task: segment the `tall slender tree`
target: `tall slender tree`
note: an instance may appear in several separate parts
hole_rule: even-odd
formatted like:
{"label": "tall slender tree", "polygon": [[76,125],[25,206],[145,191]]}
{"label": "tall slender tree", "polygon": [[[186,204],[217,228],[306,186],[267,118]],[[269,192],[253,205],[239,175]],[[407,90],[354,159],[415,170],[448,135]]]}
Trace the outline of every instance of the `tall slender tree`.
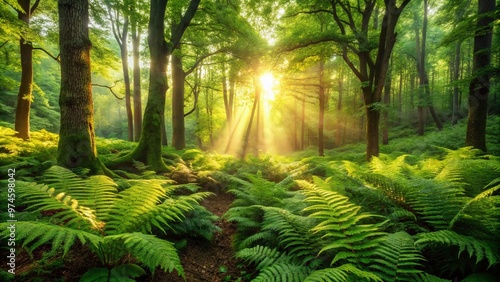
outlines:
{"label": "tall slender tree", "polygon": [[[368,160],[379,154],[379,130],[380,112],[377,106],[381,101],[382,93],[389,65],[389,61],[397,36],[396,25],[403,10],[411,0],[405,0],[398,6],[396,0],[384,0],[383,17],[380,31],[377,35],[378,41],[376,53],[369,41],[371,37],[370,23],[377,1],[373,0],[364,1],[364,7],[358,4],[356,7],[349,1],[330,0],[331,8],[331,13],[340,31],[341,39],[350,36],[354,36],[355,40],[353,43],[349,42],[343,42],[342,47],[342,56],[345,62],[360,81],[364,103],[366,110],[367,123],[366,136],[367,140],[366,157]],[[353,56],[357,58],[358,64],[358,68],[352,58]],[[375,53],[375,57],[371,56]]]}
{"label": "tall slender tree", "polygon": [[488,99],[490,87],[490,72],[489,68],[491,63],[491,51],[492,43],[493,23],[495,19],[495,10],[496,0],[478,0],[478,16],[476,26],[474,41],[473,76],[469,86],[469,95],[468,104],[469,110],[466,134],[466,145],[471,146],[486,151],[486,126],[488,111]]}
{"label": "tall slender tree", "polygon": [[26,26],[24,34],[19,39],[21,63],[21,79],[17,99],[15,123],[16,136],[26,140],[30,139],[30,109],[32,100],[33,78],[33,49],[32,44],[29,39],[27,39],[26,34],[30,24],[30,20],[34,11],[35,11],[41,0],[36,0],[32,6],[30,0],[18,0],[18,3],[21,9],[17,9],[18,17]]}
{"label": "tall slender tree", "polygon": [[151,0],[149,25],[148,28],[148,43],[151,57],[150,61],[149,92],[146,108],[144,113],[141,137],[137,146],[130,156],[133,159],[141,161],[149,165],[152,170],[159,171],[166,171],[167,168],[162,158],[161,149],[162,145],[161,130],[162,118],[165,106],[166,92],[168,88],[166,73],[168,58],[173,52],[175,48],[179,43],[186,29],[189,25],[197,10],[200,0],[191,0],[187,9],[168,42],[165,38],[165,16],[168,0]]}
{"label": "tall slender tree", "polygon": [[111,23],[113,35],[120,48],[120,54],[122,65],[123,78],[125,89],[125,99],[127,118],[128,138],[129,142],[134,140],[134,122],[131,99],[131,87],[129,71],[128,48],[128,37],[130,18],[128,11],[122,12],[123,8],[118,4],[112,5],[108,3],[108,13]]}

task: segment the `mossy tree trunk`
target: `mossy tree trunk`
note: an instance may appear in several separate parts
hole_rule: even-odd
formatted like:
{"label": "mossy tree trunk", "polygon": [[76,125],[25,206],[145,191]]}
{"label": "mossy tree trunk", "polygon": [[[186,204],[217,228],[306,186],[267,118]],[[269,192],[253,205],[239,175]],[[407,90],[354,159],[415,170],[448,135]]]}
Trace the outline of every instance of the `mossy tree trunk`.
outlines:
{"label": "mossy tree trunk", "polygon": [[134,121],[134,141],[139,141],[141,135],[142,129],[142,111],[141,88],[141,79],[140,56],[140,29],[136,18],[133,15],[131,18],[131,23],[133,63],[133,87]]}
{"label": "mossy tree trunk", "polygon": [[166,73],[168,61],[168,56],[172,54],[174,47],[178,45],[185,31],[195,14],[197,10],[200,0],[191,0],[189,6],[177,27],[172,33],[171,40],[167,43],[164,36],[165,32],[165,13],[168,1],[166,0],[151,0],[150,15],[148,30],[148,43],[150,51],[150,65],[149,88],[148,98],[143,118],[143,122],[141,136],[138,145],[129,157],[135,160],[141,161],[148,165],[151,169],[159,172],[168,170],[162,158],[162,139],[161,134],[163,121],[162,116],[165,106],[166,92],[168,88]]}
{"label": "mossy tree trunk", "polygon": [[[33,78],[33,48],[30,41],[21,36],[20,41],[21,75],[21,79],[17,99],[15,122],[15,130],[17,131],[16,136],[25,140],[30,140],[30,110],[32,98]],[[30,0],[18,0],[18,4],[24,11],[18,10],[18,18],[25,23],[26,27],[29,27],[31,16],[34,11],[38,6],[39,0],[35,1],[33,6],[30,5]]]}
{"label": "mossy tree trunk", "polygon": [[89,21],[88,0],[59,0],[58,4],[60,37],[59,36],[61,69],[61,87],[59,101],[61,116],[60,136],[58,145],[57,164],[68,168],[80,167],[88,168],[95,173],[99,167],[96,150],[93,115],[93,108],[91,84],[90,51],[92,45],[89,39],[88,25]]}

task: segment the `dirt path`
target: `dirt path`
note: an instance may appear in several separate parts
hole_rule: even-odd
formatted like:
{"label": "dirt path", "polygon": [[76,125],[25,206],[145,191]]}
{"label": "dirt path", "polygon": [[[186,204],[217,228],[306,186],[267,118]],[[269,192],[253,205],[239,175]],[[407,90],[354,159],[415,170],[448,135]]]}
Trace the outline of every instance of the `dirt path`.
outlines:
{"label": "dirt path", "polygon": [[[191,282],[207,281],[211,282],[222,281],[235,281],[240,275],[240,269],[238,269],[231,243],[231,237],[235,231],[235,225],[224,220],[220,219],[215,223],[223,230],[216,234],[210,243],[189,239],[187,246],[180,254],[181,261],[186,275],[186,281]],[[221,192],[217,195],[206,199],[201,204],[216,215],[220,217],[227,211],[234,198],[231,194]],[[167,274],[162,273],[157,273],[152,281],[162,281],[169,282],[184,281],[174,273]]]}

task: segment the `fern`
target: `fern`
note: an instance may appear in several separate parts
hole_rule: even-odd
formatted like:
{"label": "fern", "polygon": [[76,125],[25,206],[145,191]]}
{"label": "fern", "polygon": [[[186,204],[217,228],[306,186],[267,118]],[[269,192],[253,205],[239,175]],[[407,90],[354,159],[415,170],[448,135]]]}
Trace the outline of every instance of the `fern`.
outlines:
{"label": "fern", "polygon": [[107,236],[103,239],[105,244],[123,244],[123,248],[135,258],[144,264],[153,272],[156,266],[160,266],[164,271],[172,272],[174,269],[184,278],[184,274],[180,259],[173,244],[165,240],[157,238],[153,235],[149,235],[135,232],[133,233],[129,233]]}
{"label": "fern", "polygon": [[364,271],[351,264],[344,264],[334,268],[328,268],[314,271],[303,281],[305,282],[351,282],[360,281],[361,279],[365,280],[374,281],[378,281],[382,282],[385,281],[373,273],[366,271]]}
{"label": "fern", "polygon": [[317,250],[318,244],[316,244],[317,238],[308,232],[315,224],[314,220],[310,218],[292,214],[288,211],[280,208],[270,207],[262,207],[265,213],[263,222],[262,223],[263,228],[262,229],[263,232],[269,231],[273,231],[278,234],[277,239],[280,246],[286,250],[289,255],[294,256],[300,259],[305,263],[313,259]]}
{"label": "fern", "polygon": [[[500,195],[493,196],[500,191],[500,178],[497,178],[487,185],[484,191],[464,204],[460,210],[456,214],[449,224],[449,229],[453,229],[456,223],[462,219],[468,217],[468,211],[478,216],[469,216],[469,218],[474,218],[475,221],[480,221],[482,226],[486,227],[490,234],[497,234],[497,232],[500,228],[500,222],[496,219],[500,218]],[[474,232],[478,232],[477,228]]]}
{"label": "fern", "polygon": [[[41,222],[37,222],[29,221],[27,222],[16,222],[15,226],[16,230],[16,241],[21,241],[23,246],[27,247],[32,251],[42,245],[47,244],[51,244],[51,253],[54,253],[62,248],[64,257],[68,253],[77,239],[84,245],[89,242],[92,246],[97,246],[101,240],[100,236],[82,230]],[[9,227],[9,223],[1,223],[0,226],[2,233],[0,233],[2,237],[9,237],[10,232],[7,228]]]}
{"label": "fern", "polygon": [[487,260],[490,267],[498,262],[500,256],[496,247],[487,242],[476,239],[476,238],[459,234],[450,230],[442,230],[428,233],[422,233],[418,235],[418,239],[414,244],[420,249],[424,249],[436,246],[456,246],[459,248],[458,253],[458,257],[460,257],[461,253],[466,251],[470,257],[476,256],[476,265],[485,258]]}
{"label": "fern", "polygon": [[384,281],[415,281],[415,275],[423,272],[418,269],[422,267],[421,262],[426,260],[414,246],[414,241],[410,235],[405,232],[398,232],[387,236],[385,240],[377,250],[377,254],[370,268],[374,270]]}
{"label": "fern", "polygon": [[53,166],[46,171],[43,176],[44,183],[58,191],[66,193],[79,200],[80,204],[85,206],[95,211],[97,218],[101,220],[108,214],[116,198],[117,188],[117,184],[108,177],[100,175],[92,176],[86,179],[82,179],[70,170],[57,166]]}
{"label": "fern", "polygon": [[[165,191],[161,185],[158,182],[150,180],[142,180],[136,182],[133,186],[123,191],[118,194],[118,200],[116,200],[109,214],[108,222],[106,226],[106,232],[109,234],[117,234],[130,231],[128,230],[138,230],[150,233],[152,224],[158,224],[158,220],[163,221],[162,223],[168,225],[166,221],[162,218],[157,219],[153,217],[150,218],[151,213],[158,209],[158,204],[161,198],[165,197]],[[147,219],[155,220],[153,222]]]}
{"label": "fern", "polygon": [[79,201],[75,199],[70,195],[63,192],[58,192],[53,188],[46,185],[27,182],[17,181],[17,189],[20,199],[23,204],[28,205],[28,210],[39,212],[49,212],[54,214],[50,218],[55,224],[64,223],[67,227],[88,229],[90,228],[99,229],[101,224],[97,221],[94,210],[84,206],[80,205]]}
{"label": "fern", "polygon": [[[184,276],[179,257],[172,243],[143,233],[150,233],[153,227],[163,230],[172,222],[183,219],[185,213],[194,209],[203,198],[208,197],[211,193],[202,192],[179,196],[173,195],[181,186],[170,185],[171,181],[159,180],[130,181],[121,185],[125,188],[121,193],[117,189],[118,185],[105,176],[93,176],[83,179],[67,169],[55,166],[47,171],[43,178],[46,184],[29,183],[20,181],[16,182],[21,204],[28,206],[28,210],[40,212],[48,218],[50,222],[25,221],[16,223],[16,238],[32,251],[45,244],[52,244],[52,255],[62,248],[63,257],[69,252],[77,239],[100,256],[101,261],[111,272],[106,270],[109,275],[137,275],[142,272],[133,269],[127,274],[125,268],[115,267],[121,264],[130,262],[130,256],[154,271],[157,266],[166,271],[176,270],[180,275]],[[10,236],[8,226],[5,222],[0,236],[5,237]],[[98,269],[87,275],[103,275],[103,271]]]}
{"label": "fern", "polygon": [[310,268],[303,264],[298,263],[293,257],[286,253],[282,253],[276,249],[272,249],[268,247],[260,246],[256,246],[256,247],[244,249],[238,252],[236,256],[247,263],[256,264],[256,267],[259,271],[259,275],[251,281],[286,281],[293,282],[291,281],[302,282],[311,270]]}
{"label": "fern", "polygon": [[322,186],[328,186],[328,183],[318,178],[314,178],[315,185],[302,184],[306,197],[306,201],[311,204],[303,211],[311,212],[310,217],[321,222],[311,229],[312,232],[321,234],[322,238],[332,240],[332,242],[323,247],[319,253],[331,251],[335,254],[331,262],[332,265],[336,263],[352,263],[356,265],[364,264],[368,264],[374,250],[380,243],[382,236],[386,234],[378,230],[385,223],[383,222],[372,224],[359,224],[364,220],[376,217],[370,214],[358,214],[360,207],[350,203],[348,198],[337,193],[321,189]]}

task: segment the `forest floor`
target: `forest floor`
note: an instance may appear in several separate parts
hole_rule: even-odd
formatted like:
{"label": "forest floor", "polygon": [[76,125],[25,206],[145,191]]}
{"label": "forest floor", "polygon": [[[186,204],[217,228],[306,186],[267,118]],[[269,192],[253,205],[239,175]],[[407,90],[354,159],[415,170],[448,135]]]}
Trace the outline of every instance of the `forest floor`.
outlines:
{"label": "forest floor", "polygon": [[[200,204],[220,218],[215,224],[222,230],[215,234],[213,240],[210,242],[197,239],[189,239],[186,248],[180,252],[180,256],[187,282],[203,282],[207,281],[211,282],[226,281],[245,281],[238,279],[244,269],[240,269],[232,246],[232,237],[236,230],[235,224],[226,221],[221,217],[229,208],[234,199],[233,195],[225,192],[221,192],[213,196],[205,199]],[[151,279],[151,281],[179,282],[184,281],[176,272],[171,273],[157,272]]]}

